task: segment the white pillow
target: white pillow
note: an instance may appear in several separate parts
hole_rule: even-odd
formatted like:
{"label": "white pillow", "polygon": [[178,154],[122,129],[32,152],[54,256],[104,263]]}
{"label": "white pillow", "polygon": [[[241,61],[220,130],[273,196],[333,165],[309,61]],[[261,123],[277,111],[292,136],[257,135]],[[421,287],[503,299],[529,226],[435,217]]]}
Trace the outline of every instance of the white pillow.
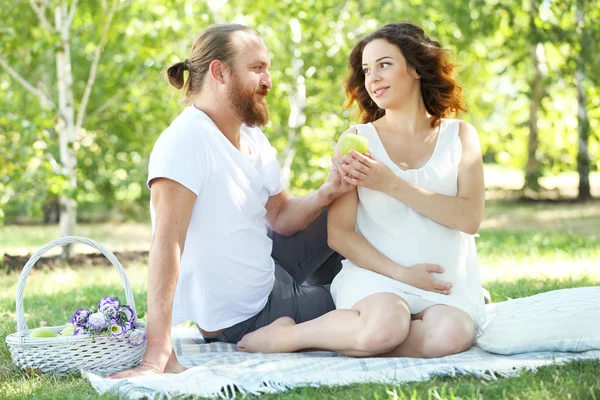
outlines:
{"label": "white pillow", "polygon": [[506,355],[529,352],[552,351],[581,352],[600,348],[600,287],[583,287],[552,291],[528,297],[511,300],[486,306],[487,315],[486,321],[482,327],[483,333],[477,339],[478,346],[489,352]]}

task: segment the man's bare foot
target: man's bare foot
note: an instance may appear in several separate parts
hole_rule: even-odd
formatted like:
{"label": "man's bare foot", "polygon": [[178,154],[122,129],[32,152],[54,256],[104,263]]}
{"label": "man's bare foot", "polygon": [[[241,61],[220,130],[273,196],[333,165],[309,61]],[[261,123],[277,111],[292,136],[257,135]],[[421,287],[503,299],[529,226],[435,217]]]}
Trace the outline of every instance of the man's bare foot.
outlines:
{"label": "man's bare foot", "polygon": [[270,324],[251,333],[245,335],[237,344],[237,350],[252,353],[273,353],[292,352],[296,350],[289,346],[285,332],[286,328],[296,324],[292,318],[288,317],[281,317]]}

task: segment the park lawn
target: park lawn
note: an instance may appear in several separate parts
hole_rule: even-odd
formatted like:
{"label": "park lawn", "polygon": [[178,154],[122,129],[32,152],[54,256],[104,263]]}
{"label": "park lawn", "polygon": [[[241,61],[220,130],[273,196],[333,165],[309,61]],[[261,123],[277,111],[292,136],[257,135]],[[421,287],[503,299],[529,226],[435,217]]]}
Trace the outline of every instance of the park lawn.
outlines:
{"label": "park lawn", "polygon": [[[562,205],[494,203],[488,205],[485,222],[477,239],[482,280],[496,302],[562,288],[600,285],[600,269],[596,265],[600,259],[600,205],[594,202],[583,205],[566,204]],[[267,399],[312,399],[316,398],[343,399],[437,399],[441,398],[468,399],[540,398],[547,399],[600,399],[600,360],[543,367],[536,372],[525,372],[519,377],[487,382],[471,376],[438,377],[428,381],[405,384],[399,386],[379,384],[357,384],[349,386],[293,389],[283,394],[262,396]],[[25,292],[25,311],[28,324],[32,328],[43,323],[58,325],[66,323],[77,308],[94,304],[101,297],[107,295],[124,297],[118,274],[110,267],[78,266],[33,270],[28,279]],[[0,293],[0,399],[38,398],[42,399],[117,398],[113,395],[98,396],[86,380],[77,375],[64,378],[26,375],[13,366],[4,338],[15,330],[15,296],[19,275],[0,271],[0,285],[3,289]],[[132,262],[125,265],[139,310],[145,310],[145,265],[139,262]],[[7,238],[6,233],[20,231],[26,245],[38,247],[52,238],[45,227],[29,227],[21,231],[16,226],[0,227],[0,238]],[[107,230],[114,234],[106,236],[110,242],[131,241],[131,230],[141,229],[137,226],[112,230],[105,226],[83,226],[86,235],[101,240]]]}

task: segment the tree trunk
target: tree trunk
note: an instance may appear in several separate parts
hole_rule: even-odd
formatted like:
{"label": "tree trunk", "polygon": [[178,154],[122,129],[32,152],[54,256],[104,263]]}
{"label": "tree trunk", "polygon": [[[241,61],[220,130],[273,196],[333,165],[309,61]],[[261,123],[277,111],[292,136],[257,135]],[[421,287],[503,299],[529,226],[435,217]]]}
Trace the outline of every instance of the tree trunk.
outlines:
{"label": "tree trunk", "polygon": [[[58,93],[58,116],[57,131],[59,135],[60,157],[62,171],[66,178],[71,190],[66,194],[60,196],[60,236],[66,236],[75,235],[77,204],[75,198],[75,190],[77,186],[76,171],[77,162],[75,151],[75,141],[76,135],[73,88],[73,78],[71,66],[69,35],[69,13],[67,2],[62,0],[55,10],[55,20],[56,28],[61,37],[60,46],[56,54]],[[71,255],[71,245],[65,245],[61,257],[67,260]]]}
{"label": "tree trunk", "polygon": [[577,32],[581,45],[577,59],[577,70],[575,76],[576,80],[578,107],[578,145],[577,168],[579,177],[578,198],[579,201],[584,201],[592,198],[591,193],[589,177],[590,171],[590,157],[588,148],[590,132],[590,127],[586,105],[586,99],[584,82],[586,78],[584,66],[584,52],[587,47],[584,25],[584,10],[580,1],[576,12]]}
{"label": "tree trunk", "polygon": [[60,205],[59,198],[54,196],[49,196],[44,204],[43,209],[43,224],[57,224],[60,219]]}
{"label": "tree trunk", "polygon": [[[297,139],[300,127],[306,122],[305,107],[306,109],[306,91],[305,78],[301,71],[303,65],[303,61],[300,57],[300,50],[295,47],[292,50],[292,75],[294,80],[294,84],[288,97],[290,108],[290,114],[288,120],[288,138],[283,152],[280,156],[281,176],[284,188],[289,191],[291,176],[291,169],[296,152],[293,147]],[[291,18],[289,22],[292,36],[292,41],[296,44],[300,44],[302,35],[300,22],[295,18]]]}
{"label": "tree trunk", "polygon": [[525,181],[523,189],[525,192],[530,191],[538,193],[540,189],[539,179],[541,175],[540,161],[541,155],[539,150],[538,127],[538,118],[544,91],[543,79],[545,64],[544,45],[538,42],[535,21],[538,11],[536,0],[531,0],[529,13],[530,15],[530,34],[533,39],[530,49],[534,70],[531,86],[528,150],[528,158],[525,170]]}

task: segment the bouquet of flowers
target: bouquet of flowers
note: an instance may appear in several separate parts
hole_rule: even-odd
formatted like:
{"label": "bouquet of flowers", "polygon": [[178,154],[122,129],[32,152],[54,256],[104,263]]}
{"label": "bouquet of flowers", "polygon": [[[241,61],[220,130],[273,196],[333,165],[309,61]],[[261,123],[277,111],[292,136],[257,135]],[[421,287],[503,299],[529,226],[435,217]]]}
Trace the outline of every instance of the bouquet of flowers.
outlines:
{"label": "bouquet of flowers", "polygon": [[127,340],[132,346],[136,347],[146,343],[145,329],[136,329],[137,316],[130,306],[121,304],[118,298],[106,296],[99,300],[97,309],[91,308],[92,309],[81,308],[74,313],[71,322],[74,327],[74,335],[79,335],[106,336],[116,341]]}

